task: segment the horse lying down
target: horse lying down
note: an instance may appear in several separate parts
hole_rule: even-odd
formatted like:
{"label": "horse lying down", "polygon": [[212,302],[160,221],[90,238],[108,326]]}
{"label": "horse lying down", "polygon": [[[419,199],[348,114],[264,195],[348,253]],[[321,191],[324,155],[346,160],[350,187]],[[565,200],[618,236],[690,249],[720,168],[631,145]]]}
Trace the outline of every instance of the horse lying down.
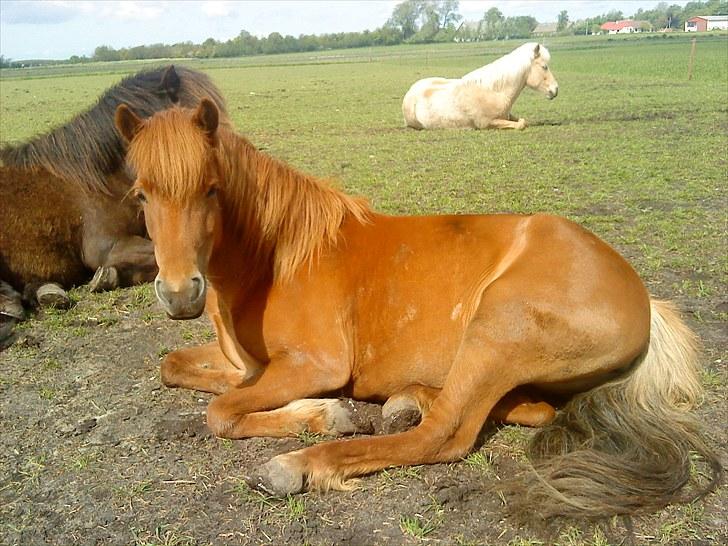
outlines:
{"label": "horse lying down", "polygon": [[[24,293],[27,302],[66,307],[71,302],[63,289],[91,281],[92,290],[106,290],[153,280],[157,272],[152,243],[147,237],[141,210],[136,200],[126,198],[134,177],[126,171],[124,162],[125,146],[114,126],[115,108],[123,102],[148,115],[177,103],[184,106],[197,105],[202,97],[212,97],[224,115],[224,102],[218,90],[205,74],[182,67],[169,66],[140,72],[126,78],[105,92],[92,107],[58,128],[22,144],[4,146],[0,151],[0,278],[0,320],[6,325],[23,318],[20,293]],[[0,340],[8,335],[9,330],[0,329]]]}
{"label": "horse lying down", "polygon": [[[326,442],[273,458],[251,476],[254,484],[279,496],[305,489],[347,489],[351,478],[393,466],[457,461],[471,451],[482,425],[494,411],[505,421],[544,426],[534,438],[530,451],[535,471],[516,482],[514,500],[546,514],[605,515],[659,507],[677,499],[676,492],[690,480],[691,452],[701,455],[713,468],[714,480],[699,491],[714,487],[721,469],[691,411],[701,395],[695,339],[671,304],[651,299],[636,272],[618,253],[591,233],[566,219],[548,215],[390,216],[375,213],[367,204],[262,153],[220,119],[214,102],[203,100],[196,110],[172,108],[143,121],[124,105],[117,110],[116,125],[130,144],[127,158],[137,175],[133,191],[142,203],[159,266],[154,290],[170,318],[191,320],[206,309],[216,329],[218,341],[169,353],[161,366],[164,384],[216,393],[207,410],[207,424],[218,437],[291,436],[303,430],[334,435],[355,431],[346,407],[332,395],[387,402],[395,409],[417,406],[422,415],[420,424],[401,433]],[[568,400],[557,414],[548,402],[553,396]],[[525,386],[541,398],[513,396]]]}
{"label": "horse lying down", "polygon": [[403,98],[402,109],[406,125],[418,129],[447,128],[502,129],[523,129],[526,125],[525,119],[513,117],[510,110],[525,86],[543,93],[551,100],[558,95],[558,83],[549,68],[550,52],[543,46],[536,43],[527,43],[495,61],[471,72],[459,79],[449,79],[433,77],[422,79],[414,83]]}

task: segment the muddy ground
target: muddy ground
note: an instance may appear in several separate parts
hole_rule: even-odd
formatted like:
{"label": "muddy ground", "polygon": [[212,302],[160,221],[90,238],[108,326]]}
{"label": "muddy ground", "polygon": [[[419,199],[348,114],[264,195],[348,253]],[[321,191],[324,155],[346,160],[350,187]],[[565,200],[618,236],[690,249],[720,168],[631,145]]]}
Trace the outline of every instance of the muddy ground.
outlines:
{"label": "muddy ground", "polygon": [[[209,340],[213,335],[206,319],[179,323],[164,318],[149,285],[102,294],[89,294],[83,287],[71,293],[77,304],[67,312],[51,310],[39,313],[19,328],[14,345],[0,354],[2,445],[0,453],[0,544],[133,544],[137,545],[276,544],[515,544],[718,544],[728,542],[728,513],[726,488],[691,506],[671,506],[657,514],[595,522],[550,521],[526,526],[509,514],[494,486],[524,464],[523,447],[531,431],[517,426],[485,430],[483,445],[463,462],[392,470],[363,478],[360,489],[352,492],[308,493],[282,500],[269,498],[247,488],[245,474],[274,455],[297,449],[320,438],[221,440],[211,436],[203,421],[209,395],[162,387],[158,373],[160,359],[172,349]],[[694,320],[695,313],[713,316],[728,304],[717,297],[712,300],[679,301],[705,344],[707,399],[700,410],[725,466],[728,462],[726,444],[726,323]],[[378,428],[379,406],[363,408]]]}

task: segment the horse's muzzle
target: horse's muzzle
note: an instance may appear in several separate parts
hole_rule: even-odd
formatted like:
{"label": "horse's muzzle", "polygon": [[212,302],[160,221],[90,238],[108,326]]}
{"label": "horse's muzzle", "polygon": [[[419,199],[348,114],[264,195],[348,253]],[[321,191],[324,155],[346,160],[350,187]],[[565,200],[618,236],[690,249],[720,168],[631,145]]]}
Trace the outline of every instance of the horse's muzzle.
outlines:
{"label": "horse's muzzle", "polygon": [[158,299],[164,308],[169,318],[177,320],[188,320],[198,318],[204,312],[206,300],[206,281],[201,275],[197,274],[187,281],[178,286],[172,287],[166,282],[158,276],[155,280],[155,291]]}
{"label": "horse's muzzle", "polygon": [[549,89],[547,95],[548,100],[552,100],[557,97],[558,93],[558,85],[554,87]]}

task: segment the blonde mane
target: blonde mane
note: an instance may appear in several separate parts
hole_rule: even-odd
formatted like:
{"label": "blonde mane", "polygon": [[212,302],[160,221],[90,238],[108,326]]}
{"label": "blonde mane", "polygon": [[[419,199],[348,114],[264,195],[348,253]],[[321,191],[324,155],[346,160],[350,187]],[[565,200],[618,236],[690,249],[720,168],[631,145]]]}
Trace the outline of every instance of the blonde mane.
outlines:
{"label": "blonde mane", "polygon": [[[212,147],[210,140],[193,121],[193,110],[174,108],[151,117],[130,143],[127,160],[142,179],[169,198],[182,205],[186,198],[202,190],[205,183],[215,182],[219,187],[226,224],[225,228],[241,239],[242,248],[259,266],[272,259],[274,280],[281,282],[288,281],[301,266],[312,263],[325,247],[336,242],[343,222],[349,216],[360,222],[366,222],[370,209],[365,199],[348,196],[328,183],[302,173],[256,149],[247,139],[233,131],[229,124],[220,125],[214,137],[217,145]],[[220,180],[209,180],[215,161],[219,167]]]}
{"label": "blonde mane", "polygon": [[[463,82],[482,86],[494,90],[499,90],[513,86],[520,80],[525,78],[533,60],[535,47],[540,44],[530,42],[520,46],[506,55],[490,63],[467,74],[461,78]],[[539,55],[547,64],[550,60],[550,52],[541,44],[539,50]]]}

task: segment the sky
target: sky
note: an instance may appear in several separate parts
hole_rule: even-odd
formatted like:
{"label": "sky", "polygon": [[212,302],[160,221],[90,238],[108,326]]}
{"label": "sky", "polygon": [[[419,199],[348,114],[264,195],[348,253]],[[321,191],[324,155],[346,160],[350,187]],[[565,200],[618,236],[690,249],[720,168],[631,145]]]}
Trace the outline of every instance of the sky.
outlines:
{"label": "sky", "polygon": [[[155,43],[169,44],[187,41],[199,43],[210,37],[221,42],[233,38],[244,29],[257,36],[266,36],[272,32],[291,35],[373,30],[383,25],[401,0],[290,0],[284,1],[186,0],[0,0],[0,55],[10,59],[66,59],[73,55],[91,56],[97,46],[106,45],[117,49]],[[465,20],[479,20],[488,9],[495,6],[506,16],[532,15],[540,22],[555,22],[560,10],[567,10],[570,20],[586,18],[617,9],[629,17],[640,8],[651,10],[660,0],[461,0],[459,12]],[[686,4],[686,0],[669,3]]]}

